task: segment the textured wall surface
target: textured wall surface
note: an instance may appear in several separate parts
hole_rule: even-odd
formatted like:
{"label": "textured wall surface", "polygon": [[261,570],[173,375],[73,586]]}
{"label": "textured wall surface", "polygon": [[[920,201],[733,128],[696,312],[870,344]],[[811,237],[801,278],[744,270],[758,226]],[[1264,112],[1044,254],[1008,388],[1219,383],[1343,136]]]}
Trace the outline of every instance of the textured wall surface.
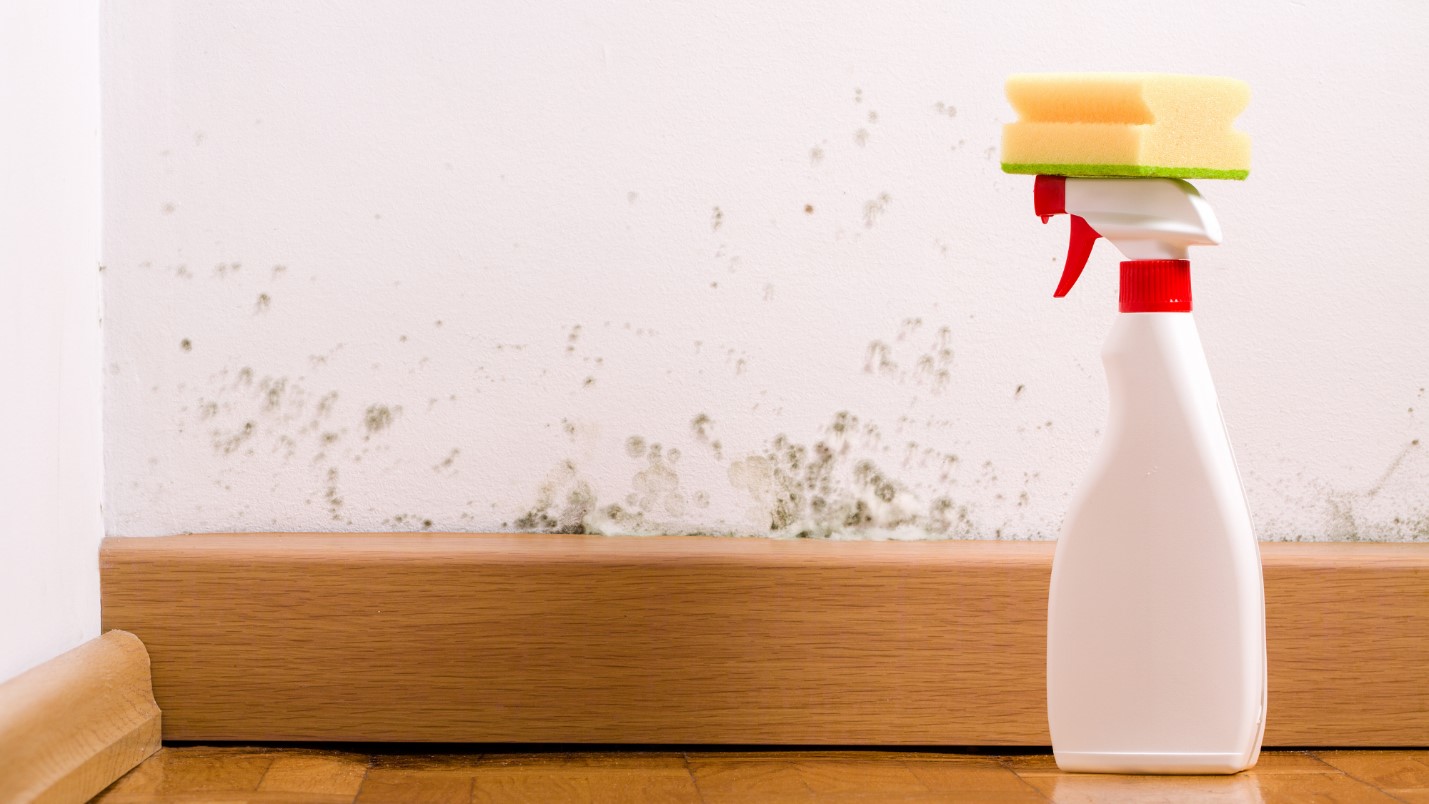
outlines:
{"label": "textured wall surface", "polygon": [[1422,93],[1429,6],[1392,1],[1346,7],[1222,1],[1151,8],[1130,0],[1086,5],[769,2],[609,4],[318,2],[250,4],[115,0],[104,14],[108,525],[116,535],[215,530],[566,530],[881,537],[1051,538],[1105,421],[1100,345],[1115,313],[1115,256],[1103,243],[1072,297],[1051,300],[1067,236],[1065,219],[1043,228],[1032,214],[1030,177],[1002,175],[996,162],[1006,73],[1045,70],[1148,70],[1235,75],[1251,82],[1255,98],[1239,123],[1255,140],[1250,181],[1200,183],[1224,223],[1225,245],[1195,252],[1197,316],[1263,538],[1429,539],[1429,397],[1429,272],[1416,222],[1429,214]]}
{"label": "textured wall surface", "polygon": [[0,566],[0,682],[99,633],[98,545],[103,533],[100,505],[103,486],[101,436],[100,208],[98,6],[86,0],[24,0],[0,3],[0,284]]}

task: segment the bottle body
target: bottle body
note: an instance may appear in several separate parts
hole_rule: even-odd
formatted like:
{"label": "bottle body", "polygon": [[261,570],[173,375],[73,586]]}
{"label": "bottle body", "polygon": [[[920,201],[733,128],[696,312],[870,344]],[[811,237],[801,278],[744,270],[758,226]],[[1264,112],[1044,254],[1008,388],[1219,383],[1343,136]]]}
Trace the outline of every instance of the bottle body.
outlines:
{"label": "bottle body", "polygon": [[1121,773],[1233,773],[1252,766],[1258,758],[1265,720],[1266,672],[1263,586],[1259,554],[1244,494],[1202,347],[1190,312],[1119,313],[1104,351],[1110,397],[1108,426],[1089,475],[1074,497],[1055,554],[1048,606],[1047,685],[1049,722],[1057,764],[1064,770]]}

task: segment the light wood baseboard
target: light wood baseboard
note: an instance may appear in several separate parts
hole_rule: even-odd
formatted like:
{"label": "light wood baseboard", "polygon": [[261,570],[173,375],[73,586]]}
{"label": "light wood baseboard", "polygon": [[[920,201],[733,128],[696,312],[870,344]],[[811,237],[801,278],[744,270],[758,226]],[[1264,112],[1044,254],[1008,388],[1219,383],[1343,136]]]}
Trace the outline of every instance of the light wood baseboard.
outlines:
{"label": "light wood baseboard", "polygon": [[140,640],[131,634],[113,630],[0,685],[0,802],[85,802],[160,748],[161,715],[151,690],[148,656]]}
{"label": "light wood baseboard", "polygon": [[[1046,745],[1044,672],[1045,604],[1053,544],[1020,542],[825,542],[686,537],[626,538],[542,535],[398,534],[222,534],[105,540],[101,560],[104,626],[134,631],[154,656],[154,684],[168,740],[234,740],[951,745]],[[1266,544],[1262,545],[1267,601],[1270,673],[1268,746],[1429,746],[1429,544]]]}

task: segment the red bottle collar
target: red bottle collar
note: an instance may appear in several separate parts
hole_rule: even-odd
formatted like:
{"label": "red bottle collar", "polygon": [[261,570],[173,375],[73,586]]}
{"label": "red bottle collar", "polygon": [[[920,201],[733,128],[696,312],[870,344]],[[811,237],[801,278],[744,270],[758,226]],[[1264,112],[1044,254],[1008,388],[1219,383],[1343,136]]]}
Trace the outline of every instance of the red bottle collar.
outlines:
{"label": "red bottle collar", "polygon": [[1190,273],[1190,262],[1186,260],[1151,259],[1123,261],[1120,265],[1120,312],[1127,313],[1150,312],[1192,312],[1192,303]]}

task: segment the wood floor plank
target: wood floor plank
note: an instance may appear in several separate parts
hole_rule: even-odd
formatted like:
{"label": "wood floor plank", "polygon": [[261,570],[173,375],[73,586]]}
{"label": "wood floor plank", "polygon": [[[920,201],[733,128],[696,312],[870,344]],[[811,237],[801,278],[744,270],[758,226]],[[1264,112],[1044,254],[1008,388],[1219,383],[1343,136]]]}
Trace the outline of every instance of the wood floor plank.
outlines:
{"label": "wood floor plank", "polygon": [[469,767],[464,771],[449,766],[444,768],[432,767],[428,768],[396,767],[388,765],[369,768],[361,784],[356,800],[359,804],[448,804],[472,801],[473,773]]}
{"label": "wood floor plank", "polygon": [[1371,752],[1339,751],[1320,751],[1315,754],[1326,763],[1362,781],[1388,791],[1429,791],[1429,751],[1399,751],[1388,750]]}
{"label": "wood floor plank", "polygon": [[1295,774],[1273,775],[1254,777],[1262,801],[1266,804],[1303,804],[1307,802],[1318,802],[1322,804],[1397,804],[1398,798],[1374,787],[1342,773],[1327,774]]}
{"label": "wood floor plank", "polygon": [[682,766],[639,768],[593,765],[573,767],[541,765],[505,769],[492,767],[480,769],[473,778],[472,800],[476,802],[530,802],[534,804],[547,804],[551,802],[650,802],[654,804],[686,804],[701,802],[701,797],[688,770]]}
{"label": "wood floor plank", "polygon": [[1042,798],[1034,787],[1011,770],[998,763],[991,766],[972,766],[946,762],[910,760],[903,762],[928,791],[939,793],[960,794],[988,794],[995,793],[999,795]]}
{"label": "wood floor plank", "polygon": [[1365,751],[1323,752],[1327,761],[1306,751],[1266,751],[1256,769],[1233,776],[1134,776],[1061,773],[1047,754],[999,756],[920,752],[802,751],[718,752],[531,752],[368,755],[306,748],[212,748],[195,746],[163,749],[95,799],[108,804],[219,802],[342,804],[349,802],[628,802],[882,802],[1098,802],[1257,802],[1261,804],[1429,802],[1429,790],[1419,787],[1426,751]]}
{"label": "wood floor plank", "polygon": [[1024,776],[1027,782],[1056,804],[1142,804],[1148,800],[1168,804],[1199,804],[1259,802],[1258,794],[1260,786],[1256,778],[1242,775],[1216,777],[1202,776],[1155,777],[1088,774]]}
{"label": "wood floor plank", "polygon": [[861,795],[874,791],[884,796],[904,796],[932,793],[907,766],[900,762],[884,760],[803,760],[782,761],[747,761],[691,760],[690,769],[700,793],[707,802],[749,801],[768,796],[788,798],[810,798]]}
{"label": "wood floor plank", "polygon": [[190,749],[162,748],[100,794],[96,800],[112,804],[123,802],[159,800],[177,796],[212,794],[243,794],[256,792],[264,776],[275,760],[275,755],[265,750],[208,748]]}
{"label": "wood floor plank", "polygon": [[298,751],[275,756],[257,790],[264,793],[288,793],[330,797],[349,802],[356,798],[370,761],[364,755],[341,752],[314,752]]}
{"label": "wood floor plank", "polygon": [[1328,773],[1337,770],[1324,762],[1311,752],[1299,751],[1278,751],[1268,750],[1262,752],[1255,766],[1245,772],[1259,775],[1285,773]]}

